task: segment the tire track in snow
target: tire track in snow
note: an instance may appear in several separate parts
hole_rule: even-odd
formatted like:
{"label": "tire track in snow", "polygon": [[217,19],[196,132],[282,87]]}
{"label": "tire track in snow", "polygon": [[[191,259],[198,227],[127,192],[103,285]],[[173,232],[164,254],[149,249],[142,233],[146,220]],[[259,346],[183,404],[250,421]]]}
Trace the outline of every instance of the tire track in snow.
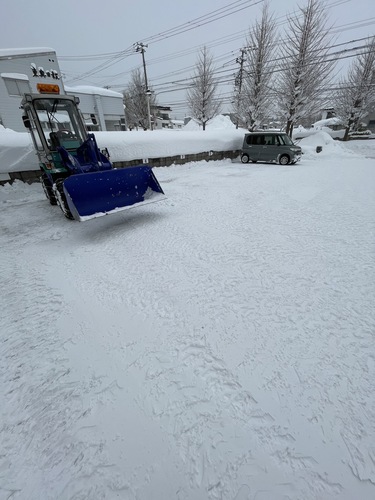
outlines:
{"label": "tire track in snow", "polygon": [[[230,492],[233,498],[239,488],[236,477],[242,474],[246,483],[255,470],[264,475],[257,464],[263,460],[265,469],[270,467],[261,449],[266,445],[274,455],[276,466],[274,477],[283,478],[277,470],[282,450],[294,440],[287,429],[275,425],[273,417],[263,409],[241,385],[222,360],[213,354],[208,342],[201,340],[206,336],[200,331],[193,339],[189,333],[194,315],[190,307],[183,315],[180,309],[165,312],[161,306],[162,297],[149,297],[145,289],[143,299],[151,316],[158,312],[170,332],[172,320],[174,334],[157,340],[150,345],[134,369],[139,371],[140,378],[147,371],[142,392],[137,399],[146,416],[159,418],[168,437],[177,444],[182,462],[188,471],[189,483],[196,493],[198,488],[202,498],[220,498]],[[116,309],[124,303],[136,304],[133,300],[140,297],[136,294],[131,298],[125,293],[121,297],[121,281],[117,268],[116,277],[111,276],[104,260],[105,276],[100,272],[101,278],[95,277],[96,286],[100,283],[100,290],[89,281],[80,284],[89,297],[95,288],[95,294],[115,302]],[[116,255],[107,247],[104,254],[116,261]],[[165,351],[155,351],[155,343],[161,342],[165,347]],[[179,333],[185,332],[182,336],[176,333],[176,327]],[[289,486],[285,486],[285,491],[289,492]],[[87,276],[93,276],[88,272],[83,273]],[[280,491],[279,484],[274,490]],[[119,288],[113,290],[114,285]]]}
{"label": "tire track in snow", "polygon": [[[101,498],[118,498],[118,493],[125,485],[115,474],[107,474],[108,480],[104,487],[98,479],[101,470],[108,465],[101,441],[91,442],[75,434],[76,429],[84,426],[90,411],[85,395],[93,391],[101,391],[102,381],[93,379],[77,380],[71,372],[70,361],[66,356],[65,344],[70,341],[69,335],[65,337],[57,325],[67,305],[56,280],[56,288],[50,285],[47,277],[53,264],[53,257],[61,250],[59,240],[64,234],[64,229],[56,231],[50,227],[50,221],[38,221],[33,205],[29,211],[28,200],[23,199],[22,217],[9,221],[3,213],[1,220],[4,238],[3,253],[0,263],[3,290],[1,298],[2,324],[0,335],[0,417],[0,499],[42,499]],[[88,488],[86,479],[92,475],[93,480]],[[32,251],[23,243],[28,240]],[[14,316],[15,309],[19,314]]]}
{"label": "tire track in snow", "polygon": [[241,476],[248,481],[248,474],[257,469],[256,460],[260,445],[257,439],[257,428],[261,427],[268,436],[272,435],[273,417],[262,409],[249,392],[243,389],[236,378],[228,369],[224,362],[214,355],[206,339],[200,334],[180,342],[172,352],[157,352],[148,354],[150,367],[157,360],[161,362],[154,369],[148,369],[146,376],[146,383],[150,392],[139,404],[159,418],[170,434],[180,451],[183,466],[188,474],[190,487],[194,489],[199,496],[206,494],[208,498],[233,498],[239,488],[235,476]]}
{"label": "tire track in snow", "polygon": [[[175,359],[168,370],[164,371],[165,365],[157,365],[156,372],[159,376],[154,377],[151,369],[146,376],[145,389],[139,402],[140,407],[144,407],[144,402],[156,400],[165,404],[159,412],[157,403],[151,408],[145,410],[148,415],[159,416],[162,420],[168,415],[175,428],[167,431],[171,439],[176,440],[183,462],[188,467],[191,486],[207,491],[212,499],[236,486],[230,484],[238,469],[245,467],[251,457],[247,449],[241,449],[241,456],[227,457],[216,462],[218,457],[206,458],[216,454],[210,444],[220,435],[223,418],[232,421],[234,411],[242,415],[242,419],[234,419],[237,427],[247,421],[253,419],[258,427],[269,428],[273,420],[271,416],[256,405],[253,409],[249,403],[251,396],[239,386],[222,361],[217,359],[211,370],[204,372],[204,365],[214,360],[209,348],[201,345],[198,350],[196,342],[191,345],[184,334],[179,343],[173,342],[170,335],[167,336],[180,354],[191,359],[191,367],[184,360],[187,378],[194,377],[193,387],[190,392],[180,389],[176,395],[177,401],[168,401],[167,390],[170,386],[175,363],[180,364],[179,359]],[[167,255],[163,271],[157,273],[164,276],[163,288],[158,295],[150,296],[145,283],[141,287],[134,282],[134,276],[139,277],[125,262],[125,271],[111,268],[110,261],[119,263],[119,255],[114,249],[114,241],[101,245],[103,256],[103,269],[96,272],[92,281],[88,280],[81,284],[82,292],[89,295],[94,293],[102,299],[116,302],[119,306],[123,303],[141,309],[169,324],[167,329],[171,332],[171,322],[177,324],[178,331],[191,330],[191,318],[182,312],[183,305],[180,301],[184,294],[178,291],[175,277],[181,275],[182,270],[179,264],[189,254],[191,262],[185,274],[189,274],[187,292],[194,303],[198,304],[202,294],[202,284],[209,295],[217,290],[217,285],[220,281],[219,267],[227,267],[233,270],[238,266],[232,267],[239,257],[231,252],[224,253],[227,257],[224,261],[222,252],[217,252],[216,257],[213,248],[210,254],[211,262],[216,259],[219,268],[209,279],[209,285],[194,272],[194,267],[206,267],[205,248],[196,240],[191,241],[188,226],[185,230],[167,225],[162,236],[166,237],[163,246],[163,251],[171,248],[180,255],[169,260]],[[142,359],[142,367],[152,366],[158,356],[150,347]],[[199,408],[205,403],[201,401],[202,391],[207,394],[206,408],[216,400],[216,413],[211,416]],[[145,261],[144,255],[153,253],[145,240],[144,245],[139,249],[141,262]],[[231,300],[233,292],[224,282],[221,294]],[[211,423],[215,429],[214,436],[201,437],[208,430],[204,422]],[[202,380],[208,380],[202,387],[196,384],[195,372],[199,370]],[[141,275],[147,278],[154,270],[155,263],[151,263],[150,268],[143,269]],[[212,320],[215,312],[214,306],[204,313]],[[204,471],[221,467],[220,473],[211,475]],[[247,431],[237,430],[246,442]],[[193,423],[184,422],[181,415],[181,411]],[[182,384],[181,380],[175,379],[176,388]],[[226,444],[232,440],[234,436],[226,436]],[[188,276],[184,275],[180,282],[185,283]],[[240,408],[249,404],[248,412]],[[196,298],[191,292],[198,288]],[[230,462],[234,468],[226,471]],[[127,284],[124,289],[121,275]],[[94,276],[89,272],[84,272],[85,276]],[[122,245],[121,236],[116,240]],[[65,263],[69,273],[69,262]],[[75,263],[71,269],[78,268]],[[150,241],[155,241],[151,234]],[[82,261],[83,267],[88,266]]]}
{"label": "tire track in snow", "polygon": [[[273,498],[280,496],[276,481],[284,484],[285,494],[295,499],[294,490],[305,499],[340,497],[340,484],[324,473],[340,455],[358,480],[364,482],[372,473],[370,458],[359,452],[367,449],[365,422],[371,422],[371,358],[363,359],[363,351],[371,352],[371,316],[362,314],[360,304],[370,303],[371,291],[362,266],[369,263],[369,242],[353,239],[367,221],[351,215],[349,209],[339,209],[335,201],[324,214],[319,208],[319,190],[314,194],[309,189],[309,204],[280,187],[278,197],[267,189],[276,189],[276,183],[251,190],[243,184],[239,199],[229,200],[216,184],[206,180],[226,208],[225,218],[220,211],[206,213],[205,201],[188,192],[176,202],[172,198],[161,207],[145,209],[146,217],[122,216],[112,223],[100,223],[97,230],[85,231],[81,248],[65,262],[66,270],[77,283],[76,287],[89,297],[98,297],[109,313],[125,305],[152,319],[161,338],[147,344],[143,355],[132,369],[142,377],[147,373],[138,403],[147,416],[157,418],[171,441],[176,440],[181,458],[180,470],[187,470],[192,493],[183,484],[181,494],[188,498],[222,498],[244,494],[240,482],[252,485],[252,494],[273,479]],[[345,276],[342,269],[353,264],[337,251],[347,235],[356,258],[353,272]],[[88,260],[93,249],[102,254],[100,269],[95,269]],[[327,460],[315,449],[314,442],[326,443]],[[337,429],[349,429],[343,436],[349,447],[336,438]],[[243,204],[243,212],[230,211],[231,203]],[[358,368],[350,366],[353,351],[358,353]],[[274,421],[256,420],[255,414],[272,416]],[[366,407],[366,419],[358,410],[359,403]],[[202,227],[204,221],[205,235],[199,234],[193,227]],[[357,298],[349,291],[361,284]],[[300,433],[301,429],[307,429],[306,443]],[[269,404],[272,397],[279,398],[279,403]],[[166,216],[174,203],[173,217]],[[193,187],[186,175],[186,189]],[[290,415],[290,408],[297,409],[296,415]],[[153,220],[144,230],[143,222]],[[144,264],[137,269],[137,259]],[[73,276],[80,267],[80,277]],[[207,168],[209,178],[214,170]]]}
{"label": "tire track in snow", "polygon": [[[61,356],[62,344],[56,337],[54,322],[62,304],[59,296],[47,288],[40,276],[40,269],[13,267],[10,258],[5,264],[2,275],[8,276],[5,282],[7,291],[4,308],[0,374],[2,382],[2,419],[3,425],[1,429],[3,473],[0,482],[2,488],[18,491],[24,499],[24,487],[32,488],[34,484],[27,484],[28,479],[35,474],[34,482],[42,481],[43,469],[51,466],[51,461],[58,463],[57,450],[57,443],[61,437],[61,427],[68,426],[69,420],[77,418],[77,409],[68,412],[70,398],[74,398],[75,385],[66,380],[70,370],[66,368],[66,361]],[[36,465],[24,463],[23,457],[31,455],[38,457]],[[15,305],[20,314],[14,318],[6,306],[8,301],[13,303],[9,310],[13,312]],[[24,473],[24,478],[20,473],[21,469]]]}
{"label": "tire track in snow", "polygon": [[[334,390],[327,390],[330,374],[338,380],[346,373],[345,359],[350,359],[355,343],[353,328],[363,340],[361,351],[371,351],[369,335],[374,324],[370,317],[356,312],[356,303],[370,306],[369,299],[374,294],[364,270],[371,260],[369,241],[360,242],[350,233],[359,231],[361,225],[369,223],[369,218],[359,219],[354,207],[340,206],[343,222],[337,227],[337,213],[328,211],[324,214],[315,208],[314,201],[306,207],[281,193],[281,205],[270,210],[268,196],[261,193],[265,201],[255,200],[256,209],[244,211],[242,217],[223,226],[221,233],[237,234],[237,242],[243,241],[243,231],[250,220],[257,220],[259,229],[250,226],[253,255],[229,245],[222,253],[216,251],[213,244],[210,248],[202,246],[198,240],[191,241],[193,232],[189,226],[183,229],[170,226],[172,236],[164,247],[181,248],[177,261],[187,264],[187,254],[192,261],[186,273],[190,278],[191,284],[187,291],[203,324],[205,313],[214,324],[220,326],[217,316],[229,318],[226,302],[236,307],[245,330],[255,325],[261,328],[255,340],[260,352],[269,351],[270,339],[274,339],[277,326],[285,336],[277,338],[275,347],[277,364],[282,369],[273,373],[275,382],[267,386],[273,393],[284,386],[285,410],[291,406],[300,406],[302,412],[298,427],[302,429],[305,425],[303,416],[306,410],[312,412],[311,421],[321,422],[327,419],[323,412],[334,411],[342,405]],[[164,310],[163,317],[172,322],[176,304],[182,309],[182,300],[177,302],[170,290],[178,293],[176,282],[172,277],[167,284],[166,297],[154,297],[156,305],[155,312]],[[366,375],[364,386],[359,375],[351,380],[348,388],[340,387],[339,394],[351,396],[359,391],[364,404],[369,404],[373,383]],[[322,490],[335,496],[341,485],[324,478],[324,473],[311,474],[306,473],[306,482],[311,484],[311,491],[306,490],[306,496],[315,495],[315,484],[320,476]],[[287,345],[311,360],[311,372],[308,365],[310,379],[304,380],[284,369],[292,363],[299,371],[302,366],[298,356],[290,356]],[[343,275],[343,269],[353,264],[337,251],[346,233],[357,257],[353,274]],[[251,289],[254,307],[258,314],[257,320],[242,300],[246,295],[246,286],[243,290],[243,297],[238,293],[244,285],[242,274],[255,277]],[[218,216],[206,217],[203,206],[195,199],[198,210],[190,214],[193,220],[196,216],[199,227],[202,217],[207,219],[208,234],[215,236],[214,228],[218,226]],[[196,270],[204,271],[207,258],[212,262],[221,262],[222,268],[231,270],[232,282],[219,270],[204,280]],[[361,427],[362,416],[358,412],[357,401],[348,414],[346,403],[343,407],[341,427],[346,428],[352,422]],[[364,467],[364,473],[353,474],[360,479],[371,476],[371,460],[354,452],[353,457],[360,469]],[[206,292],[209,297],[215,293],[224,299],[219,312],[206,301],[204,310],[199,305]],[[325,433],[334,432],[335,420],[331,420],[332,429],[312,429],[317,438],[325,440]],[[332,208],[337,211],[335,204],[341,201],[328,192],[324,195],[332,204]],[[273,253],[277,253],[279,259],[277,269],[269,265]],[[357,298],[351,293],[355,286],[363,283]],[[293,397],[294,387],[302,384],[299,398]],[[346,454],[345,448],[341,442],[337,450],[338,454]],[[181,267],[175,266],[172,271],[178,276],[182,274]],[[328,234],[321,231],[324,226],[332,227],[332,233]],[[290,429],[296,428],[289,420],[283,420]],[[354,443],[358,439],[354,431],[349,442]],[[280,228],[288,231],[289,240],[280,232]],[[248,264],[236,266],[241,257]],[[144,303],[153,304],[153,297],[148,297]],[[239,296],[239,300],[233,300],[234,289]],[[284,213],[289,216],[294,213],[294,218],[285,220]],[[181,327],[189,329],[189,320]],[[261,214],[263,204],[268,211]],[[307,260],[310,268],[304,273]],[[338,246],[332,246],[332,240],[337,241]],[[301,272],[297,279],[296,273],[300,268]],[[147,286],[143,291],[147,298]],[[253,363],[257,357],[250,356]],[[317,344],[323,347],[317,351]],[[271,356],[270,367],[274,364]],[[344,315],[341,308],[345,304]],[[357,449],[361,446],[361,437]]]}
{"label": "tire track in snow", "polygon": [[[264,441],[285,444],[286,431],[274,427],[274,420],[237,381],[235,376],[220,357],[215,356],[208,342],[202,342],[202,330],[193,339],[190,333],[194,323],[194,303],[184,307],[180,301],[185,292],[176,297],[175,282],[172,276],[181,272],[178,258],[168,262],[168,272],[159,294],[151,296],[147,286],[147,278],[154,270],[155,262],[150,261],[150,266],[136,272],[129,266],[130,258],[120,261],[118,248],[124,255],[133,242],[129,242],[123,246],[123,235],[119,234],[110,243],[100,240],[99,249],[103,256],[101,269],[92,270],[84,255],[75,255],[72,261],[66,261],[63,266],[68,274],[81,267],[84,278],[76,280],[77,286],[86,297],[94,296],[116,310],[123,304],[143,310],[158,322],[157,330],[163,330],[162,323],[166,326],[166,337],[155,339],[132,369],[142,377],[146,369],[142,393],[136,400],[148,418],[159,418],[169,439],[179,451],[181,462],[187,468],[190,486],[211,498],[217,498],[228,493],[235,495],[240,488],[235,479],[238,474],[243,474],[247,483],[249,478],[245,469],[252,463],[251,471],[260,469],[257,463],[262,445],[257,438],[258,429],[262,428]],[[173,240],[182,255],[189,250],[186,236],[167,228],[170,238],[164,241],[165,248],[173,247]],[[195,274],[189,265],[189,294],[198,285]],[[197,245],[192,264],[207,262],[202,257],[204,250]],[[154,351],[158,342],[166,346],[164,352]],[[147,244],[138,250],[137,254],[151,251]],[[212,293],[214,293],[214,283],[219,276],[212,277]],[[218,266],[222,265],[221,253],[218,253]],[[217,451],[218,446],[226,450],[223,454]],[[213,319],[212,313],[208,311],[209,322]],[[231,451],[234,442],[239,450]],[[175,399],[169,397],[171,389]],[[250,440],[251,444],[242,445]],[[176,334],[176,328],[182,335]],[[140,260],[145,261],[142,254]],[[252,446],[257,452],[251,451]]]}

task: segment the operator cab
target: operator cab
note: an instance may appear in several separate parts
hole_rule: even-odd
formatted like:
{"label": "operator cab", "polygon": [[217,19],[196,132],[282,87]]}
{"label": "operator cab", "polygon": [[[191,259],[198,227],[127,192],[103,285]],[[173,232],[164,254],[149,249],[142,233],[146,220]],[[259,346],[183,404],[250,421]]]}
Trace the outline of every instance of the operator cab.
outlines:
{"label": "operator cab", "polygon": [[[77,106],[79,99],[74,96],[59,96],[59,90],[58,85],[38,84],[40,94],[25,94],[22,104],[25,114],[23,118],[24,124],[30,131],[37,151],[52,152],[57,151],[59,147],[64,147],[67,151],[71,150],[75,151],[87,138],[87,133],[81,116]],[[56,92],[52,92],[54,87],[57,87]]]}
{"label": "operator cab", "polygon": [[41,126],[45,138],[50,149],[55,150],[60,146],[66,149],[77,149],[84,141],[86,137],[83,134],[78,122],[76,109],[71,101],[61,100],[57,98],[41,98],[34,100],[34,108]]}

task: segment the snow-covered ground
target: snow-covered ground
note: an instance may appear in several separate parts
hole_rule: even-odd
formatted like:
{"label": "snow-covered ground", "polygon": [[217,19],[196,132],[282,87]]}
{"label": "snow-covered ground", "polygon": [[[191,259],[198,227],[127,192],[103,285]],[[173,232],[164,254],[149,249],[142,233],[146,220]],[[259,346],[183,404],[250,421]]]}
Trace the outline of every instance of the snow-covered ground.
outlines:
{"label": "snow-covered ground", "polygon": [[[248,500],[372,500],[375,496],[375,232],[375,141],[367,141],[361,148],[331,141],[323,134],[301,141],[305,154],[299,165],[283,167],[269,164],[243,165],[238,161],[202,162],[154,170],[168,198],[164,201],[83,223],[67,221],[57,207],[49,206],[39,184],[27,185],[18,182],[0,188],[1,301],[0,358],[0,499],[27,499]],[[323,145],[323,152],[316,154],[316,145]]]}

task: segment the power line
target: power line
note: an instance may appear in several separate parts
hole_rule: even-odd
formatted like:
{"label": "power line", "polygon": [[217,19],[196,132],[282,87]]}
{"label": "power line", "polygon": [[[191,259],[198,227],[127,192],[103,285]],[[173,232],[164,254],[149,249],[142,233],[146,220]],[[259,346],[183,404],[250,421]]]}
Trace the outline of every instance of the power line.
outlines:
{"label": "power line", "polygon": [[[192,81],[194,77],[189,76],[176,80],[153,84],[152,87],[156,92],[160,93],[161,91],[164,93],[186,89],[190,87],[188,83]],[[332,52],[326,54],[327,58],[331,58],[335,56],[340,56],[333,59],[327,59],[327,62],[342,60],[350,57],[354,57],[358,54],[348,54],[348,52],[352,52],[364,49],[369,45],[361,45],[345,49]],[[217,76],[217,82],[233,83],[234,77],[232,72],[236,71],[235,61],[233,61],[233,65],[225,69],[219,68],[213,71],[213,75]],[[271,73],[275,73],[283,70],[275,65],[281,62],[287,60],[287,56],[282,58],[278,57],[270,61],[271,64],[275,64]],[[348,41],[346,42],[335,44],[330,47],[331,49],[341,47],[353,43],[369,39],[366,37]],[[119,84],[117,85],[113,85],[113,88],[123,88],[126,84]],[[186,85],[183,89],[182,87],[177,85]]]}
{"label": "power line", "polygon": [[[191,54],[197,51],[200,46],[188,49],[189,50],[175,52],[159,58],[148,60],[148,66],[161,62],[174,59],[181,59],[182,56]],[[367,25],[375,24],[375,17],[369,19],[365,20],[354,21],[350,23],[343,24],[336,27],[329,32],[333,34],[337,32],[341,32]],[[178,75],[191,70],[196,66],[191,65],[190,66],[152,78],[153,82],[165,78]],[[234,35],[229,35],[221,39],[208,42],[207,47],[211,45],[217,46],[228,41],[228,37],[232,37]],[[220,56],[215,59],[215,63],[219,62],[219,60],[228,57],[233,57],[235,51],[231,51]],[[111,78],[116,78],[122,75],[129,74],[138,67],[134,67],[130,69],[112,76]],[[284,38],[275,42],[275,46],[286,42]],[[333,5],[338,5],[346,2],[350,0],[342,0]],[[229,41],[234,41],[240,37],[237,35]],[[116,87],[124,86],[127,84],[116,84]]]}
{"label": "power line", "polygon": [[[155,35],[148,37],[141,42],[146,42],[153,41],[153,43],[178,35],[216,21],[238,12],[247,8],[258,4],[264,2],[264,0],[237,0],[228,6],[217,9],[207,14]],[[74,81],[81,80],[107,68],[118,62],[131,54],[130,48],[129,48],[111,56],[107,61],[96,67],[69,81]],[[250,5],[245,5],[251,3]]]}
{"label": "power line", "polygon": [[[226,17],[235,13],[241,9],[250,7],[262,2],[265,0],[254,1],[250,4],[250,0],[238,0],[226,6],[199,17],[193,20],[152,36],[144,39],[146,41],[150,40],[159,41],[185,32],[186,29],[194,29],[201,26],[201,23],[213,22],[221,18],[221,16]],[[97,57],[103,58],[108,57],[102,64],[82,74],[74,76],[68,80],[69,83],[85,79],[89,77],[93,77],[106,69],[120,62],[134,53],[134,49],[131,47],[117,53],[112,53],[98,54]],[[373,24],[375,18],[371,18],[366,20],[354,21],[335,28],[330,31],[332,33],[340,32],[368,25]],[[156,64],[179,57],[185,56],[193,53],[194,49],[190,48],[184,50],[157,58],[148,60],[148,65]],[[170,79],[174,76],[182,75],[194,69],[194,64],[190,66],[158,76],[152,79],[155,82],[165,79]],[[217,46],[222,43],[226,43],[234,41],[239,38],[238,32],[208,43]],[[233,64],[227,59],[233,56],[234,50],[215,58],[215,64],[222,60],[228,60],[224,65]],[[163,83],[154,83],[152,87],[158,87],[165,88],[169,85],[173,85],[175,81],[167,81]],[[333,3],[329,7],[335,7],[351,0],[339,0]],[[129,70],[124,72],[113,75],[112,79],[117,78],[122,75],[128,74],[133,70]],[[287,16],[281,16],[278,24],[281,25],[287,22]],[[110,88],[124,88],[126,83],[121,84],[112,84]],[[187,77],[176,81],[181,82],[188,81],[192,77]],[[227,73],[234,70],[231,65],[227,69]],[[106,84],[110,83],[107,76],[105,82]],[[92,56],[81,56],[94,58],[93,54]],[[78,61],[80,56],[76,56]],[[176,91],[181,89],[176,88]]]}
{"label": "power line", "polygon": [[155,43],[168,38],[179,35],[186,32],[227,17],[248,8],[264,2],[264,0],[237,0],[227,6],[215,10],[205,15],[199,17],[175,27],[155,35],[149,37],[143,40],[144,41]]}

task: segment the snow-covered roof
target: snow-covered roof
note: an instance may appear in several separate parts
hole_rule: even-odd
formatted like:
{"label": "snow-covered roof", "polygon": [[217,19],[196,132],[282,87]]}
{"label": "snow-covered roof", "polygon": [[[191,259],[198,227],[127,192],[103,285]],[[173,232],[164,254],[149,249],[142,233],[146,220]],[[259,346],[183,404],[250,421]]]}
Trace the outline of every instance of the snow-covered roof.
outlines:
{"label": "snow-covered roof", "polygon": [[90,86],[78,86],[72,87],[64,85],[65,91],[69,94],[73,94],[77,93],[84,94],[99,95],[106,96],[119,97],[123,98],[123,95],[121,93],[108,89],[100,87]]}
{"label": "snow-covered roof", "polygon": [[51,48],[45,47],[32,47],[28,48],[18,48],[0,49],[0,58],[5,57],[24,55],[34,54],[49,53],[55,53],[55,50]]}
{"label": "snow-covered roof", "polygon": [[313,124],[314,127],[325,126],[335,125],[339,125],[343,124],[342,120],[340,118],[336,117],[332,117],[332,118],[323,119],[318,121]]}
{"label": "snow-covered roof", "polygon": [[3,78],[13,79],[18,80],[22,80],[29,81],[29,79],[27,75],[19,73],[1,73],[0,76]]}

